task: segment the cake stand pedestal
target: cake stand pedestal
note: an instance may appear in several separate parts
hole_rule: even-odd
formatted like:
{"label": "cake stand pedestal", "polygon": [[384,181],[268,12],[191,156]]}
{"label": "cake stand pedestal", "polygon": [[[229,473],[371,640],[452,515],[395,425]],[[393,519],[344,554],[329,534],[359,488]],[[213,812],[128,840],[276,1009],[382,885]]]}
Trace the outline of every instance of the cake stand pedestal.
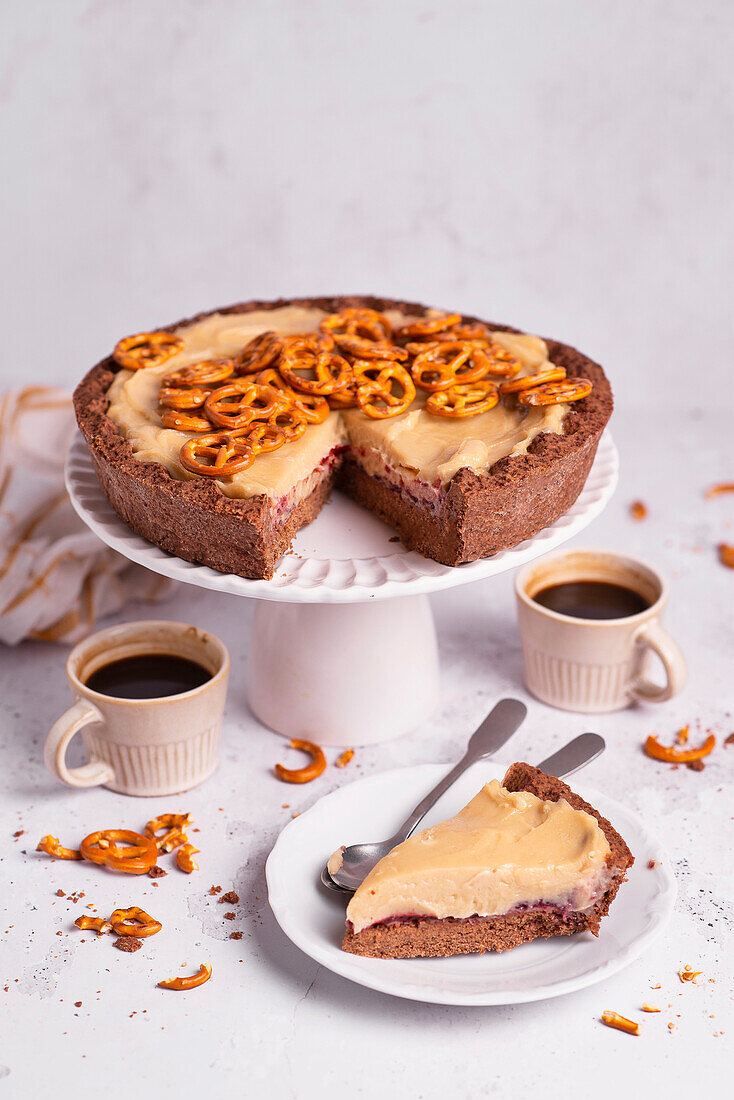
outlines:
{"label": "cake stand pedestal", "polygon": [[435,629],[428,594],[492,576],[521,565],[552,550],[584,529],[605,507],[617,486],[618,456],[608,431],[602,438],[589,478],[574,506],[553,525],[510,550],[453,569],[404,548],[388,526],[337,492],[313,523],[301,531],[271,581],[249,580],[181,560],[137,536],[113,511],[99,486],[86,445],[79,435],[67,459],[66,482],[72,504],[81,518],[102,541],[130,560],[175,580],[257,600],[249,650],[248,702],[255,715],[270,728],[287,737],[302,737],[326,746],[354,746],[388,740],[415,728],[434,711],[438,698],[439,669]]}

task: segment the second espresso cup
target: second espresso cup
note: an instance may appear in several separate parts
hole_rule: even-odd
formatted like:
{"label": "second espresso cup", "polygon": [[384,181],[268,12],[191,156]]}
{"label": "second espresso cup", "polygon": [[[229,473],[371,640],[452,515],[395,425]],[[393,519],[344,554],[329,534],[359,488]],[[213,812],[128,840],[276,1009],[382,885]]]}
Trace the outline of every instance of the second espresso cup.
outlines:
{"label": "second espresso cup", "polygon": [[[656,570],[642,561],[617,553],[598,550],[572,550],[549,556],[523,568],[516,577],[515,585],[526,685],[529,691],[543,702],[562,709],[588,713],[610,712],[625,708],[634,701],[663,702],[681,690],[686,680],[686,663],[678,646],[661,626],[661,617],[668,598],[667,584]],[[533,598],[553,586],[587,581],[620,586],[637,594],[646,605],[643,611],[618,618],[582,618],[552,610]],[[665,683],[659,687],[646,676],[646,668],[651,652],[658,655],[665,671]]]}
{"label": "second espresso cup", "polygon": [[[141,621],[114,626],[90,636],[75,647],[67,658],[66,673],[76,702],[54,724],[46,739],[44,758],[48,770],[66,785],[79,788],[101,785],[128,795],[159,796],[181,792],[202,783],[216,768],[230,662],[226,646],[211,633],[186,624],[170,621]],[[154,655],[178,657],[202,667],[209,677],[193,689],[157,697],[132,698],[98,692],[89,685],[90,678],[101,669],[128,658]],[[80,731],[88,761],[80,767],[70,767],[65,760],[69,742]]]}

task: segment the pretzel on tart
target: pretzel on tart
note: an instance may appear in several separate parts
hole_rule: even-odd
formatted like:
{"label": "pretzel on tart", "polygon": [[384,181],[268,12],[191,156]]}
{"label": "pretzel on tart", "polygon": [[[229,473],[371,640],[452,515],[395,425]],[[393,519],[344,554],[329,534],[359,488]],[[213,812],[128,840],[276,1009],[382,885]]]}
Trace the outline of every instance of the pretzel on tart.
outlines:
{"label": "pretzel on tart", "polygon": [[500,383],[499,390],[502,395],[515,394],[548,383],[563,381],[566,377],[566,368],[553,366],[534,374],[520,377]]}
{"label": "pretzel on tart", "polygon": [[[307,337],[293,337],[286,341],[279,365],[280,373],[288,384],[296,391],[318,396],[328,396],[347,387],[351,377],[349,364],[345,358],[336,352],[320,349],[320,341],[327,340],[334,342],[325,334],[315,334]],[[305,376],[298,371],[308,371],[313,377]]]}
{"label": "pretzel on tart", "polygon": [[163,386],[172,388],[210,386],[224,382],[234,374],[235,364],[231,358],[222,357],[197,362],[168,373],[163,377]]}
{"label": "pretzel on tart", "polygon": [[210,393],[206,399],[204,407],[206,414],[215,426],[230,429],[244,427],[254,420],[267,419],[283,404],[283,397],[275,392],[273,388],[240,379],[220,387]]}
{"label": "pretzel on tart", "polygon": [[181,411],[169,408],[164,410],[161,416],[161,424],[165,428],[181,431],[200,432],[210,431],[212,426],[211,421],[204,417],[195,415],[191,412]]}
{"label": "pretzel on tart", "polygon": [[519,403],[526,406],[542,406],[569,403],[583,399],[591,393],[592,384],[589,380],[581,378],[576,378],[563,381],[547,383],[528,390],[521,391],[518,396]]}
{"label": "pretzel on tart", "polygon": [[210,965],[202,963],[199,970],[196,974],[185,977],[177,977],[172,979],[162,980],[157,983],[158,987],[178,991],[184,991],[201,985],[208,981],[212,973],[212,969]]}
{"label": "pretzel on tart", "polygon": [[157,367],[176,354],[184,347],[184,339],[169,332],[157,331],[132,335],[119,340],[113,351],[113,358],[118,365],[126,369],[133,370],[150,367]]}
{"label": "pretzel on tart", "polygon": [[210,391],[200,387],[174,387],[162,386],[158,394],[159,404],[163,407],[182,411],[186,411],[203,406]]}
{"label": "pretzel on tart", "polygon": [[416,393],[412,378],[406,369],[396,362],[383,362],[375,379],[364,375],[359,381],[356,393],[357,403],[361,411],[374,420],[391,418],[405,412],[414,400]]}
{"label": "pretzel on tart", "polygon": [[363,343],[389,344],[392,339],[392,326],[386,316],[377,310],[362,308],[348,307],[337,313],[331,314],[320,322],[320,330],[331,336],[339,347],[343,347],[342,339],[356,338]]}
{"label": "pretzel on tart", "polygon": [[450,330],[461,322],[461,315],[457,313],[442,314],[427,318],[423,318],[406,324],[397,329],[394,334],[395,340],[399,342],[432,336],[445,330]]}
{"label": "pretzel on tart", "polygon": [[465,418],[481,414],[490,410],[499,402],[499,391],[495,382],[485,379],[470,383],[458,383],[430,394],[425,407],[434,415],[449,418]]}
{"label": "pretzel on tart", "polygon": [[234,433],[222,431],[189,439],[183,445],[180,452],[180,463],[190,472],[202,476],[215,478],[231,476],[250,467],[255,457],[253,450],[243,441],[233,438]]}
{"label": "pretzel on tart", "polygon": [[234,359],[236,375],[255,374],[273,365],[277,361],[282,349],[283,341],[274,331],[266,331],[251,339]]}
{"label": "pretzel on tart", "polygon": [[486,348],[482,344],[463,341],[445,341],[440,343],[429,344],[414,360],[411,369],[414,381],[420,388],[433,392],[456,383],[468,383],[479,381],[492,371],[493,367]]}
{"label": "pretzel on tart", "polygon": [[271,387],[280,395],[283,401],[287,402],[299,411],[303,416],[307,423],[314,424],[322,423],[329,415],[329,404],[326,398],[315,395],[299,393],[292,389],[285,381],[278,370],[273,368],[267,368],[256,376],[257,384]]}
{"label": "pretzel on tart", "polygon": [[155,934],[163,928],[161,922],[152,917],[139,907],[135,906],[125,909],[117,909],[110,915],[110,922],[116,934],[121,936],[128,935],[138,938],[144,938]]}

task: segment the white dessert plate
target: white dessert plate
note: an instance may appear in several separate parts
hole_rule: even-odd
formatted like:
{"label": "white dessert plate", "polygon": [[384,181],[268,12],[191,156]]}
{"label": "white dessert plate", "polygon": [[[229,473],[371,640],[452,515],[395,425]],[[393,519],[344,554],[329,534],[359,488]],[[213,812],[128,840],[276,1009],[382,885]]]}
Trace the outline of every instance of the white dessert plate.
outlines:
{"label": "white dessert plate", "polygon": [[[410,810],[448,769],[443,765],[427,764],[390,771],[354,782],[330,794],[284,827],[268,859],[266,869],[270,904],[278,924],[295,945],[329,970],[361,985],[395,996],[431,1003],[457,1005],[495,1005],[527,1002],[564,995],[604,980],[639,957],[662,930],[673,909],[677,884],[660,844],[634,812],[580,782],[571,785],[618,829],[637,860],[621,887],[607,917],[603,919],[598,939],[589,933],[536,941],[506,952],[432,959],[384,960],[358,957],[341,951],[346,903],[339,895],[326,891],[317,880],[325,861],[337,846],[388,837]],[[424,819],[427,826],[454,815],[490,778],[502,778],[507,767],[492,761],[479,762],[463,775]]]}
{"label": "white dessert plate", "polygon": [[407,549],[400,541],[391,542],[395,530],[337,491],[315,521],[300,531],[271,581],[248,579],[185,561],[157,547],[132,531],[113,511],[99,485],[86,444],[79,434],[67,457],[66,484],[74,509],[102,541],[129,559],[173,579],[226,593],[289,603],[355,603],[429,593],[498,574],[547,553],[580,532],[603,510],[614,492],[618,477],[618,454],[609,432],[603,433],[591,471],[575,504],[554,524],[517,546],[487,558],[456,567],[448,567]]}

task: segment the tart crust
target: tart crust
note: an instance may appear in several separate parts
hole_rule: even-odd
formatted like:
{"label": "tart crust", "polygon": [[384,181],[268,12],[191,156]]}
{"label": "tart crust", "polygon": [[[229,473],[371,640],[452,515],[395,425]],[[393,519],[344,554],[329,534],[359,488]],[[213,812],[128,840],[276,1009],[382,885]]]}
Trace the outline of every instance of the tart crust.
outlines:
{"label": "tart crust", "polygon": [[[548,339],[549,358],[566,368],[568,376],[587,376],[595,385],[590,396],[572,406],[565,416],[563,435],[539,434],[524,455],[508,456],[480,475],[468,469],[459,470],[439,496],[439,508],[430,511],[384,481],[367,474],[349,452],[332,455],[332,465],[316,488],[289,513],[283,516],[265,495],[242,500],[226,497],[208,480],[177,481],[160,463],[142,463],[135,458],[131,445],[107,416],[107,392],[118,368],[110,356],[91,369],[78,385],[74,397],[77,420],[91,453],[98,479],[112,507],[133,530],[160,547],[184,559],[248,578],[270,578],[299,528],[315,519],[334,484],[395,527],[408,547],[445,564],[455,566],[518,544],[557,520],[574,503],[583,486],[613,406],[611,390],[602,368],[572,347]],[[163,328],[169,332],[215,313],[228,314],[276,309],[293,304],[336,312],[350,305],[424,316],[428,307],[415,303],[365,296],[257,300],[206,312]],[[489,324],[492,329],[516,332],[513,328],[464,315],[463,322]]]}
{"label": "tart crust", "polygon": [[492,917],[474,917],[466,919],[421,917],[374,925],[356,934],[347,929],[342,945],[343,950],[360,956],[383,958],[443,957],[455,954],[501,952],[539,938],[549,938],[586,931],[598,936],[600,921],[607,913],[634,858],[627,845],[610,823],[559,779],[548,776],[525,762],[512,764],[501,784],[509,791],[527,791],[544,800],[556,801],[563,798],[575,809],[584,811],[596,818],[609,843],[610,854],[606,863],[613,875],[606,890],[589,910],[564,914],[561,910],[543,906]]}

